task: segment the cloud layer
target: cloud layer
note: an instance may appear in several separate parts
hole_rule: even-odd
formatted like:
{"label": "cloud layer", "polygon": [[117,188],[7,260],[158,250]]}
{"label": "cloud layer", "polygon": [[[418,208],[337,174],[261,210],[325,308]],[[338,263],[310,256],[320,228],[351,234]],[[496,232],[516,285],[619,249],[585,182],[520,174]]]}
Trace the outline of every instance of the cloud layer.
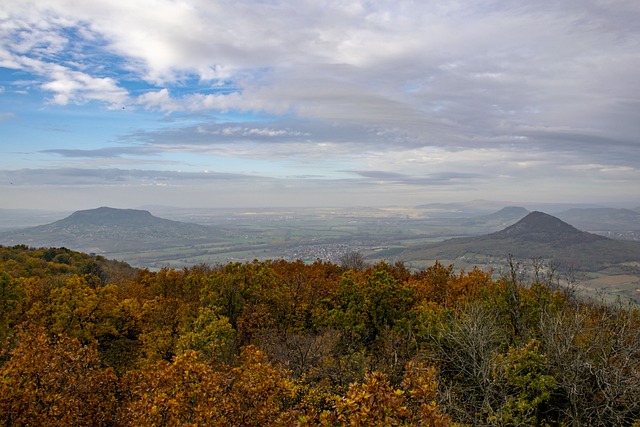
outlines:
{"label": "cloud layer", "polygon": [[[202,170],[245,177],[253,182],[279,182],[269,191],[315,188],[327,204],[344,202],[332,183],[342,181],[342,190],[369,192],[370,203],[414,203],[421,193],[449,199],[520,197],[523,190],[539,200],[617,200],[635,198],[640,177],[640,86],[636,83],[640,60],[640,3],[634,0],[448,1],[252,1],[162,0],[79,2],[68,0],[8,0],[0,13],[0,68],[7,76],[0,92],[0,132],[21,117],[8,101],[19,94],[38,96],[48,111],[82,108],[92,111],[126,110],[137,117],[155,118],[155,125],[127,125],[110,138],[100,138],[88,131],[85,144],[40,143],[34,150],[43,168],[14,168],[10,162],[0,164],[6,175],[21,174],[25,182],[37,182],[42,171],[58,176],[77,168],[79,160],[109,184],[115,171],[137,163],[168,177],[182,169],[194,180]],[[128,185],[145,182],[133,167]],[[291,190],[293,204],[297,193]]]}

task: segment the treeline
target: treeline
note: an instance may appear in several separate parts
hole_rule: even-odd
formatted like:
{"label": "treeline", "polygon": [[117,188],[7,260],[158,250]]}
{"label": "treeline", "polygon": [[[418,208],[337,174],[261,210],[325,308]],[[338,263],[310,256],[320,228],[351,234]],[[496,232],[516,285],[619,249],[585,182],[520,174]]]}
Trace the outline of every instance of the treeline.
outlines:
{"label": "treeline", "polygon": [[401,263],[348,268],[325,262],[259,261],[153,272],[63,249],[37,249],[20,246],[0,249],[0,423],[9,426],[332,426],[611,426],[640,425],[640,338],[640,314],[632,307],[581,301],[552,283],[520,283],[517,273],[495,278],[479,270],[457,272],[438,263],[423,271],[411,272]]}

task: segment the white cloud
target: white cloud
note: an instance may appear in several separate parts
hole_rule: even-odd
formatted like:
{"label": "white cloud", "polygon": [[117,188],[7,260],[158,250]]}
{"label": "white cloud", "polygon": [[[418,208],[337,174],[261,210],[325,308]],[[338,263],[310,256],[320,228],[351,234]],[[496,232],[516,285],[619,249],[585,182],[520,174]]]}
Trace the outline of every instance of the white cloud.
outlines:
{"label": "white cloud", "polygon": [[167,112],[173,112],[183,110],[182,106],[172,100],[167,89],[166,88],[158,91],[151,91],[139,96],[135,102],[151,110],[155,110]]}
{"label": "white cloud", "polygon": [[[143,106],[165,112],[208,110],[255,110],[278,114],[292,110],[301,115],[332,120],[401,120],[404,125],[427,118],[424,111],[437,106],[456,122],[466,120],[470,109],[494,107],[496,116],[516,115],[515,120],[526,120],[528,110],[544,107],[550,98],[560,108],[594,87],[605,87],[602,77],[616,70],[630,70],[632,64],[610,64],[607,55],[615,39],[618,52],[628,52],[630,62],[638,60],[637,41],[615,26],[615,19],[622,19],[611,10],[604,14],[597,2],[568,2],[564,4],[517,2],[489,4],[458,2],[444,8],[422,2],[322,2],[185,1],[177,2],[166,0],[79,2],[56,0],[46,2],[22,1],[32,12],[22,28],[34,27],[13,44],[14,52],[44,55],[39,49],[52,53],[63,51],[67,41],[59,31],[65,24],[105,40],[103,48],[120,56],[128,68],[147,81],[167,88],[192,74],[205,81],[234,80],[244,91],[229,95],[199,94],[166,98],[161,105],[153,95],[140,97]],[[629,3],[619,2],[608,8],[637,14]],[[401,89],[410,83],[421,89],[408,94]],[[15,0],[9,10],[18,8]],[[59,100],[69,96],[60,92]],[[555,108],[549,115],[558,115]],[[598,74],[590,72],[597,66]]]}
{"label": "white cloud", "polygon": [[116,81],[111,78],[98,78],[90,76],[84,73],[67,69],[63,67],[55,66],[50,67],[48,66],[44,68],[51,68],[45,74],[49,81],[41,86],[44,90],[49,91],[54,93],[53,102],[60,105],[65,105],[69,103],[82,104],[91,101],[97,101],[107,103],[113,108],[119,108],[127,102],[128,96],[128,92],[124,89],[118,86]]}
{"label": "white cloud", "polygon": [[[79,104],[95,101],[117,108],[125,104],[150,115],[156,111],[176,121],[188,117],[188,125],[168,124],[157,132],[142,130],[121,138],[148,148],[150,152],[258,160],[326,170],[328,161],[335,165],[333,175],[341,168],[377,175],[398,173],[421,177],[460,171],[478,175],[485,169],[517,180],[543,182],[535,174],[547,173],[559,179],[587,178],[586,168],[600,176],[631,176],[640,162],[637,132],[640,119],[640,87],[636,82],[640,63],[640,9],[636,0],[451,1],[442,3],[382,0],[371,2],[351,0],[310,1],[192,0],[87,1],[63,0],[7,0],[0,15],[0,66],[33,74],[56,105]],[[243,116],[247,122],[218,124],[221,116]],[[268,125],[253,120],[256,115],[267,116]],[[551,177],[544,188],[554,189]],[[602,165],[594,170],[585,165]]]}
{"label": "white cloud", "polygon": [[106,103],[113,107],[124,103],[128,96],[127,91],[119,86],[117,81],[109,77],[95,77],[83,72],[75,70],[54,60],[63,53],[68,46],[68,39],[55,32],[63,29],[65,25],[77,24],[58,17],[53,17],[48,21],[36,13],[25,15],[31,19],[23,21],[6,21],[0,28],[0,66],[12,69],[17,69],[33,73],[41,77],[45,82],[39,86],[44,90],[53,93],[52,101],[57,104],[64,105],[71,103],[81,104],[91,101],[97,101]]}

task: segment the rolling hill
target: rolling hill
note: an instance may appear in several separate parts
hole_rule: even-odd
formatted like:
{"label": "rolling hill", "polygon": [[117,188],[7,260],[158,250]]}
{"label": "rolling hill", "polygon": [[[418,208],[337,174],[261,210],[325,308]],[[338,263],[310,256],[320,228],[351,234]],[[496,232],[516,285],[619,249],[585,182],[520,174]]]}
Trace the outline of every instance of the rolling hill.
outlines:
{"label": "rolling hill", "polygon": [[8,246],[22,244],[34,247],[63,247],[84,252],[107,253],[122,251],[130,251],[152,247],[159,248],[213,241],[221,234],[215,228],[196,224],[174,221],[156,217],[146,210],[118,209],[107,207],[101,207],[96,209],[77,211],[67,217],[49,224],[0,233],[0,244]]}
{"label": "rolling hill", "polygon": [[432,260],[439,259],[454,260],[464,258],[468,260],[492,258],[503,259],[510,254],[519,259],[544,259],[553,261],[562,267],[571,267],[586,271],[597,271],[610,266],[625,263],[640,263],[640,242],[612,240],[602,236],[581,231],[553,216],[541,212],[533,211],[514,224],[500,231],[481,236],[452,239],[433,244],[409,248],[398,255],[398,258],[409,261],[416,260]]}

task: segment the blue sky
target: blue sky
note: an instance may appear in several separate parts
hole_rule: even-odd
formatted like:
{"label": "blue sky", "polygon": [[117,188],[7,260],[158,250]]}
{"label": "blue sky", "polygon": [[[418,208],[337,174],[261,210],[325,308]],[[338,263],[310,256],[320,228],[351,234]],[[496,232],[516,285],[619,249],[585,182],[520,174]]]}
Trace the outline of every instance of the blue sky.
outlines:
{"label": "blue sky", "polygon": [[193,207],[403,205],[482,199],[516,202],[640,203],[640,3],[635,0],[497,1],[330,1],[88,0],[5,0],[0,11],[0,196],[3,208],[87,209],[99,206],[130,207],[162,205]]}

